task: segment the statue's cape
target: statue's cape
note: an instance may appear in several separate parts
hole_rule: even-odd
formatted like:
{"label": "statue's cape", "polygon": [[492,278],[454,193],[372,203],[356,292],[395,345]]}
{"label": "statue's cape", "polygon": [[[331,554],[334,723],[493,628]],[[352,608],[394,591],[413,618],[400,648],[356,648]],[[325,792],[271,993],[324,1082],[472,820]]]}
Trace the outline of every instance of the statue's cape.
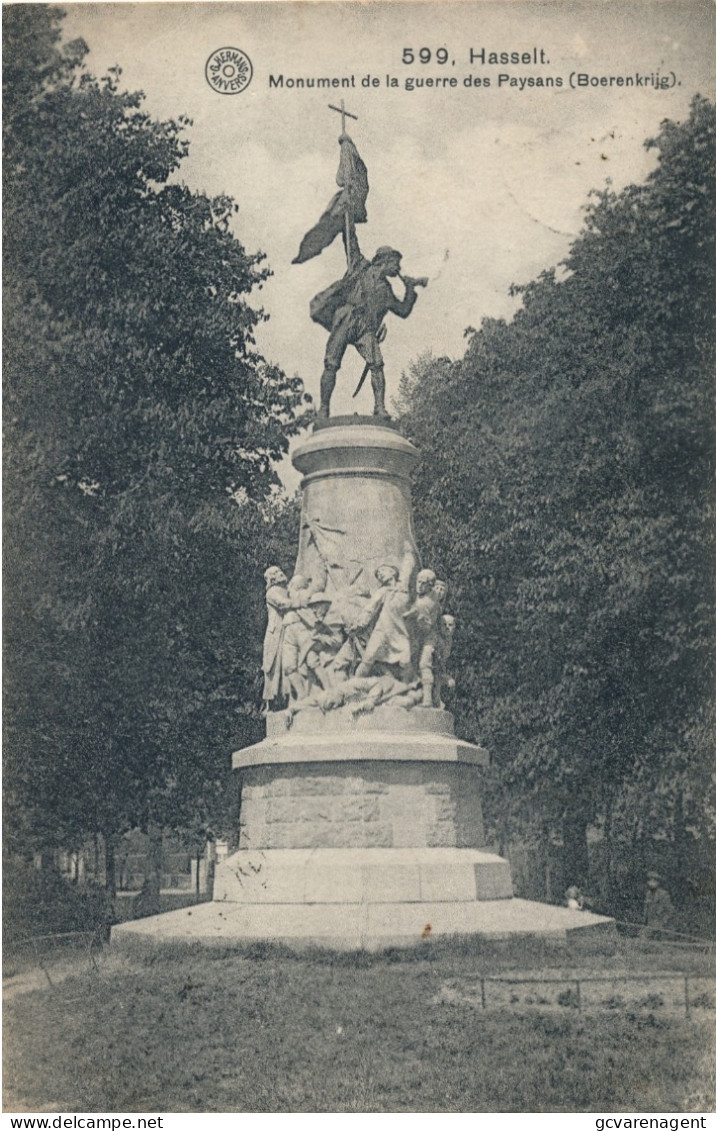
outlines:
{"label": "statue's cape", "polygon": [[361,256],[357,264],[340,279],[315,296],[310,303],[310,318],[330,331],[332,328],[335,315],[340,308],[349,304],[351,298],[354,294],[357,279],[369,264],[368,260]]}

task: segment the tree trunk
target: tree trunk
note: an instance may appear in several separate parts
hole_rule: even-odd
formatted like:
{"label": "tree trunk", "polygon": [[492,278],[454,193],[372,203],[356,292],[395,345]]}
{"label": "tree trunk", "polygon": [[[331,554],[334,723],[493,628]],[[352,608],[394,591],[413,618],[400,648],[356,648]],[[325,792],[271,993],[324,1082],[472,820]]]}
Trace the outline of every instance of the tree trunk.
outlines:
{"label": "tree trunk", "polygon": [[571,804],[564,815],[562,824],[564,849],[565,875],[569,886],[575,885],[581,888],[587,888],[589,881],[589,861],[587,839],[587,829],[588,823],[586,817]]}
{"label": "tree trunk", "polygon": [[691,875],[691,868],[690,853],[691,845],[686,823],[686,816],[684,795],[681,790],[677,796],[674,813],[674,857],[675,867],[666,877],[666,885],[670,890],[671,897],[680,902],[689,891]]}
{"label": "tree trunk", "polygon": [[149,841],[145,870],[145,880],[139,897],[142,915],[151,915],[160,913],[160,894],[162,870],[163,829],[155,824],[150,824],[147,830]]}
{"label": "tree trunk", "polygon": [[103,833],[104,848],[105,886],[109,899],[114,903],[116,896],[116,839],[113,833]]}
{"label": "tree trunk", "polygon": [[505,808],[501,813],[497,823],[498,847],[498,855],[505,858],[508,854],[509,846],[511,842],[510,827],[510,817]]}
{"label": "tree trunk", "polygon": [[541,901],[550,901],[552,889],[550,852],[551,836],[551,828],[547,822],[543,822],[540,831],[538,847],[538,857],[539,865],[537,887],[533,897]]}
{"label": "tree trunk", "polygon": [[613,903],[614,891],[613,862],[613,797],[608,796],[605,803],[604,826],[604,891],[606,906],[611,907]]}

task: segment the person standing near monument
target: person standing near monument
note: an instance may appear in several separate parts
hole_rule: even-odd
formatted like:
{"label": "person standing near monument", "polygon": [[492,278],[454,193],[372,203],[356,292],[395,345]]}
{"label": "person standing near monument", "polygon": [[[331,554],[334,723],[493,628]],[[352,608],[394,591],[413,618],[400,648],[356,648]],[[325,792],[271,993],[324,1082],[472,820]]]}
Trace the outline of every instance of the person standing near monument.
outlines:
{"label": "person standing near monument", "polygon": [[641,932],[642,937],[649,938],[658,938],[661,931],[668,931],[672,923],[673,917],[673,906],[669,894],[662,885],[660,873],[650,870],[647,874],[647,888],[644,911],[644,926]]}

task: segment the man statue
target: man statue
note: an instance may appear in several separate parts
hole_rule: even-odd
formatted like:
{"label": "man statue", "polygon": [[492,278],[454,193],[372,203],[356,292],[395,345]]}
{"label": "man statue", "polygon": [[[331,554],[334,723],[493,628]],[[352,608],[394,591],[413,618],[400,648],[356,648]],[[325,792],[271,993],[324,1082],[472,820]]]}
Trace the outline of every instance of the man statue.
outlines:
{"label": "man statue", "polygon": [[331,688],[315,690],[304,698],[290,703],[287,713],[287,727],[291,726],[296,715],[302,711],[320,709],[324,714],[330,711],[348,707],[353,718],[371,712],[378,706],[389,701],[394,706],[408,709],[420,702],[422,694],[416,682],[408,684],[386,672],[381,675],[363,677],[354,676]]}
{"label": "man statue", "polygon": [[300,687],[288,678],[293,672],[286,669],[286,634],[293,618],[289,618],[292,612],[307,606],[311,591],[305,579],[298,577],[291,587],[283,570],[277,566],[271,566],[264,573],[266,588],[265,596],[268,616],[263,648],[262,667],[264,682],[262,697],[265,711],[269,710],[272,702],[290,697],[293,686],[294,695]]}
{"label": "man statue", "polygon": [[439,603],[441,610],[444,610],[448,589],[448,585],[444,580],[436,578],[433,588],[433,592]]}
{"label": "man statue", "polygon": [[[414,307],[417,297],[416,286],[427,286],[427,279],[414,279],[400,275],[401,253],[390,247],[379,247],[371,261],[362,256],[353,225],[350,230],[346,249],[348,269],[343,278],[315,296],[310,305],[311,318],[329,331],[320,388],[319,417],[328,417],[331,397],[335,388],[336,376],[348,346],[352,344],[367,364],[358,390],[369,370],[374,396],[374,415],[386,418],[384,365],[380,345],[386,332],[383,321],[388,311],[406,319]],[[403,300],[396,297],[388,280],[400,276],[405,287]]]}
{"label": "man statue", "polygon": [[282,569],[277,566],[271,566],[264,573],[268,619],[264,640],[262,664],[264,683],[262,697],[267,711],[271,702],[285,694],[286,688],[283,676],[282,657],[284,630],[283,622],[285,613],[293,606],[287,590],[288,580]]}
{"label": "man statue", "polygon": [[418,572],[416,579],[416,599],[412,606],[405,614],[405,619],[410,622],[415,634],[417,646],[418,667],[423,695],[423,707],[434,707],[434,698],[436,654],[440,644],[441,622],[441,604],[434,591],[437,581],[435,573],[429,569],[423,569]]}
{"label": "man statue", "polygon": [[314,632],[316,621],[315,611],[311,608],[312,596],[311,580],[300,574],[295,574],[288,585],[290,607],[283,617],[283,638],[281,662],[284,682],[292,699],[299,699],[306,695],[313,684],[317,683],[322,687],[326,686],[321,673],[319,660],[314,650]]}
{"label": "man statue", "polygon": [[370,630],[365,650],[355,674],[358,678],[372,675],[377,665],[384,671],[386,666],[397,668],[403,682],[410,683],[412,676],[411,645],[410,638],[404,615],[410,603],[408,589],[415,562],[415,557],[410,543],[406,542],[403,559],[400,569],[391,564],[380,565],[374,573],[379,587],[368,602],[363,612],[350,627],[350,631]]}
{"label": "man statue", "polygon": [[[366,202],[369,190],[367,169],[346,129],[346,118],[357,120],[341,101],[340,107],[328,106],[332,110],[341,114],[340,156],[336,182],[339,188],[317,223],[304,237],[294,263],[302,263],[318,255],[342,233],[348,268],[343,278],[315,296],[310,305],[311,318],[329,332],[320,389],[319,416],[327,418],[338,371],[348,346],[352,344],[366,363],[354,395],[358,393],[369,371],[374,394],[374,415],[386,418],[384,369],[380,345],[387,332],[383,321],[388,312],[407,319],[416,301],[416,286],[427,287],[428,278],[412,279],[400,275],[401,253],[388,246],[379,247],[371,261],[362,255],[356,235],[355,225],[367,222]],[[402,299],[396,297],[388,281],[400,277],[406,290]]]}
{"label": "man statue", "polygon": [[447,675],[447,662],[451,655],[456,624],[454,616],[444,613],[441,618],[441,625],[439,643],[435,654],[433,698],[433,706],[444,709],[443,692],[444,688],[454,688],[455,680]]}

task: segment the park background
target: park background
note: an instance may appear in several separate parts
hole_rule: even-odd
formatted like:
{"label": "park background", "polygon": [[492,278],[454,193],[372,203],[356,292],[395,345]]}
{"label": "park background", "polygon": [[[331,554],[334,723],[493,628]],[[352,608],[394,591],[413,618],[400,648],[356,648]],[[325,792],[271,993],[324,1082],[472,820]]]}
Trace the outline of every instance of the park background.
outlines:
{"label": "park background", "polygon": [[[268,76],[394,74],[401,88],[341,90],[371,183],[363,250],[389,242],[403,251],[405,271],[431,276],[409,323],[392,325],[384,350],[395,412],[423,455],[413,488],[424,562],[451,580],[450,610],[458,617],[452,708],[460,734],[491,749],[488,812],[491,842],[511,857],[519,893],[561,902],[566,884],[581,883],[599,909],[639,923],[646,869],[660,869],[675,906],[675,928],[701,935],[711,933],[711,584],[710,407],[713,115],[707,4],[375,5],[66,5],[61,59],[47,8],[8,6],[6,228],[6,848],[10,930],[23,937],[49,924],[60,930],[106,912],[131,873],[142,894],[114,905],[111,915],[157,911],[168,883],[206,896],[213,849],[237,834],[237,797],[228,783],[230,750],[259,738],[263,569],[274,561],[291,571],[298,518],[287,445],[310,421],[326,335],[308,319],[308,299],[344,270],[339,242],[305,266],[289,263],[334,190],[338,121],[322,91],[269,89]],[[497,68],[469,65],[469,49],[529,49],[544,46],[551,64],[522,74],[676,74],[674,88],[496,89]],[[457,76],[490,72],[491,89],[404,90],[405,74],[441,73],[436,63],[402,65],[402,47],[448,46]],[[222,45],[240,46],[254,61],[253,82],[239,97],[218,96],[203,78],[206,58]],[[367,409],[349,396],[362,366],[357,358],[342,372],[334,410]]]}
{"label": "park background", "polygon": [[[64,19],[41,4],[4,6],[5,613],[4,884],[6,1107],[19,1111],[469,1112],[712,1111],[711,1017],[713,580],[712,414],[714,138],[712,8],[704,4],[67,5]],[[561,902],[567,883],[579,883],[597,908],[619,918],[619,935],[595,954],[538,954],[522,939],[498,951],[477,941],[375,955],[289,954],[269,945],[193,954],[170,947],[134,958],[101,948],[112,921],[209,896],[212,858],[236,836],[238,797],[229,780],[229,752],[259,737],[265,567],[293,567],[299,518],[287,448],[311,422],[325,334],[308,319],[308,299],[343,271],[339,244],[300,268],[289,263],[334,190],[337,120],[322,93],[267,90],[267,74],[401,73],[401,48],[446,45],[453,51],[545,47],[553,74],[675,73],[673,89],[345,91],[371,184],[362,246],[397,245],[408,272],[432,277],[409,322],[392,326],[384,349],[395,415],[422,452],[413,490],[423,560],[451,582],[449,609],[457,617],[452,708],[459,733],[492,752],[485,807],[491,845],[510,855],[518,894]],[[237,97],[215,95],[203,79],[207,56],[223,44],[241,47],[254,62],[253,83]],[[670,930],[640,935],[645,872],[657,868],[674,904]],[[601,1006],[586,1005],[588,979],[603,981]],[[359,362],[340,381],[345,410]]]}

